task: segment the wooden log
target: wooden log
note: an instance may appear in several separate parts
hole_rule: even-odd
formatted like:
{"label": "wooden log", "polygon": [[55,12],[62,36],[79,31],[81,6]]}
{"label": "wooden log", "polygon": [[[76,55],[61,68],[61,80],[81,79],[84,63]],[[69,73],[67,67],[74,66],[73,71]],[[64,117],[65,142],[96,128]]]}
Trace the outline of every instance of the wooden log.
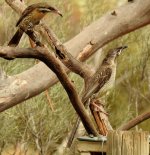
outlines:
{"label": "wooden log", "polygon": [[83,136],[85,137],[80,137],[78,138],[77,147],[78,152],[82,155],[87,153],[87,155],[89,154],[90,155],[106,155],[106,142],[107,138],[105,136],[97,137],[91,137]]}
{"label": "wooden log", "polygon": [[86,152],[106,152],[106,143],[100,142],[94,142],[82,141],[78,141],[77,149],[78,151],[83,153]]}
{"label": "wooden log", "polygon": [[127,131],[111,131],[108,133],[107,146],[107,155],[149,155],[149,132],[145,132]]}

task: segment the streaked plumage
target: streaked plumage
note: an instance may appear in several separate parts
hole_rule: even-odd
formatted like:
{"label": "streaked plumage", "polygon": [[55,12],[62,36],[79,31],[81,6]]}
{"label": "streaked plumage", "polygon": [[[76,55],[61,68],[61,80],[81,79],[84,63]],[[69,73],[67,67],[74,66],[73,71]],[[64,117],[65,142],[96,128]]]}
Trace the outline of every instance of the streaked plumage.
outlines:
{"label": "streaked plumage", "polygon": [[98,91],[101,97],[105,93],[112,88],[115,82],[116,72],[116,65],[117,63],[116,58],[125,47],[126,49],[126,46],[123,47],[120,47],[113,50],[110,50],[106,57],[103,61],[100,67],[94,75],[89,81],[88,83],[89,83],[83,95],[82,102],[85,103],[87,99],[89,99],[92,95],[98,93]]}
{"label": "streaked plumage", "polygon": [[[123,49],[127,48],[127,46],[122,46],[124,47],[119,47],[115,49],[109,51],[107,55],[103,61],[100,67],[90,80],[88,81],[88,85],[85,90],[83,94],[82,100],[83,104],[86,104],[87,100],[92,97],[93,94],[99,93],[101,97],[105,93],[112,88],[115,82],[116,72],[116,67],[117,63],[116,59],[118,55],[119,56]],[[76,122],[75,126],[74,126],[68,141],[67,146],[70,147],[71,145],[77,130],[79,125],[79,116],[76,121]]]}

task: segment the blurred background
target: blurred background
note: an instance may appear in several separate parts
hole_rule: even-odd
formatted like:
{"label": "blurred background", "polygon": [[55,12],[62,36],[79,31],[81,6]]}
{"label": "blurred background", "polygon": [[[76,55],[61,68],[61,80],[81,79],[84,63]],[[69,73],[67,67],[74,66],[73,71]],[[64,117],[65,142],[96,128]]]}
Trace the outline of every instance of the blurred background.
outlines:
{"label": "blurred background", "polygon": [[[22,148],[22,154],[53,155],[59,146],[72,128],[75,121],[76,116],[75,112],[70,103],[62,86],[58,83],[50,89],[31,99],[10,109],[5,111],[0,114],[0,154],[6,155],[9,154],[13,154],[18,148]],[[142,113],[150,110],[150,41],[150,25],[126,35],[110,43],[103,48],[103,53],[96,53],[86,62],[94,68],[96,68],[103,57],[100,56],[107,52],[109,48],[114,48],[121,45],[127,45],[129,48],[119,57],[118,62],[117,75],[115,87],[107,97],[105,106],[108,113],[110,121],[114,129]],[[104,0],[47,0],[45,1],[56,7],[62,12],[64,17],[61,19],[56,16],[51,14],[46,16],[44,20],[54,31],[58,36],[62,42],[65,42],[73,37],[82,31],[82,29],[109,11],[127,2],[124,0],[110,0],[112,1]],[[12,10],[6,3],[4,0],[0,0],[0,45],[5,47],[16,30],[15,24],[20,16]],[[19,59],[11,61],[4,60],[0,58],[0,67],[9,75],[14,75],[24,71],[38,63],[34,60],[28,59]],[[83,83],[82,78],[72,73],[68,76],[74,81],[78,91],[82,89]],[[134,128],[131,130],[145,130],[150,131],[150,121],[148,120]],[[28,37],[24,35],[20,43],[19,47],[29,47],[29,42]],[[27,5],[38,2],[42,2],[45,0],[24,0]],[[68,155],[75,154],[73,150],[68,152]]]}

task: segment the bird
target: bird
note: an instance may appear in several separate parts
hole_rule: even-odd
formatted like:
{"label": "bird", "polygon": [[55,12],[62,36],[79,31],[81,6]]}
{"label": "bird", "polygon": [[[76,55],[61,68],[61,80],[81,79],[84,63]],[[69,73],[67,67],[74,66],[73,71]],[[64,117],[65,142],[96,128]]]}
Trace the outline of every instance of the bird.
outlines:
{"label": "bird", "polygon": [[116,74],[117,60],[117,58],[123,50],[124,49],[128,47],[126,46],[123,46],[110,50],[104,59],[100,67],[93,76],[88,82],[88,85],[84,91],[82,99],[83,104],[84,103],[94,94],[100,94],[100,96],[103,96],[109,90],[114,86]]}
{"label": "bird", "polygon": [[29,6],[24,10],[21,16],[17,22],[16,25],[17,28],[18,26],[18,30],[17,31],[9,42],[8,45],[8,46],[15,47],[18,45],[21,38],[24,32],[36,43],[36,45],[40,46],[42,45],[37,39],[33,31],[34,26],[39,24],[40,20],[48,13],[50,12],[55,13],[61,16],[63,16],[62,15],[59,10],[58,10],[54,7],[51,6],[45,2],[41,3],[36,3]]}
{"label": "bird", "polygon": [[[106,91],[108,91],[114,86],[115,82],[116,72],[117,62],[117,58],[126,47],[127,49],[127,46],[123,46],[113,49],[110,50],[102,62],[101,66],[99,68],[96,72],[91,78],[88,82],[88,84],[82,96],[82,103],[85,105],[90,98],[94,95],[96,94],[100,94],[100,96],[102,96],[108,92]],[[70,147],[71,145],[77,130],[79,125],[79,117],[78,117],[72,131],[67,144],[67,147]]]}

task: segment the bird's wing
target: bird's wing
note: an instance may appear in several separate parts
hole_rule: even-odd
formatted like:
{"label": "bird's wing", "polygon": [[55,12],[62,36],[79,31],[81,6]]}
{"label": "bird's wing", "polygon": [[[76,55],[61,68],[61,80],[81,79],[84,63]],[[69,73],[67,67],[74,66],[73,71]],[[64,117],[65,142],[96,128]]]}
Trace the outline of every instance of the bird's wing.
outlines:
{"label": "bird's wing", "polygon": [[49,5],[45,2],[40,2],[42,3],[36,3],[29,6],[24,10],[21,16],[16,24],[16,26],[18,26],[24,17],[28,14],[34,9],[40,7],[46,7]]}
{"label": "bird's wing", "polygon": [[24,17],[28,15],[32,10],[38,6],[38,4],[33,4],[29,6],[23,11],[23,12],[21,16],[18,21],[17,20],[16,26],[18,26],[22,20],[23,18],[24,20]]}
{"label": "bird's wing", "polygon": [[33,8],[34,7],[30,6],[26,8],[23,12],[16,24],[16,26],[18,26],[22,20],[22,18],[23,20],[26,15],[27,17],[27,14],[31,12]]}
{"label": "bird's wing", "polygon": [[107,83],[110,78],[112,73],[112,69],[108,67],[101,67],[101,69],[96,72],[94,76],[93,76],[91,81],[89,83],[87,88],[84,93],[82,100],[83,103],[87,101],[87,99],[88,99],[94,94],[98,93],[100,89],[102,89],[103,86]]}

